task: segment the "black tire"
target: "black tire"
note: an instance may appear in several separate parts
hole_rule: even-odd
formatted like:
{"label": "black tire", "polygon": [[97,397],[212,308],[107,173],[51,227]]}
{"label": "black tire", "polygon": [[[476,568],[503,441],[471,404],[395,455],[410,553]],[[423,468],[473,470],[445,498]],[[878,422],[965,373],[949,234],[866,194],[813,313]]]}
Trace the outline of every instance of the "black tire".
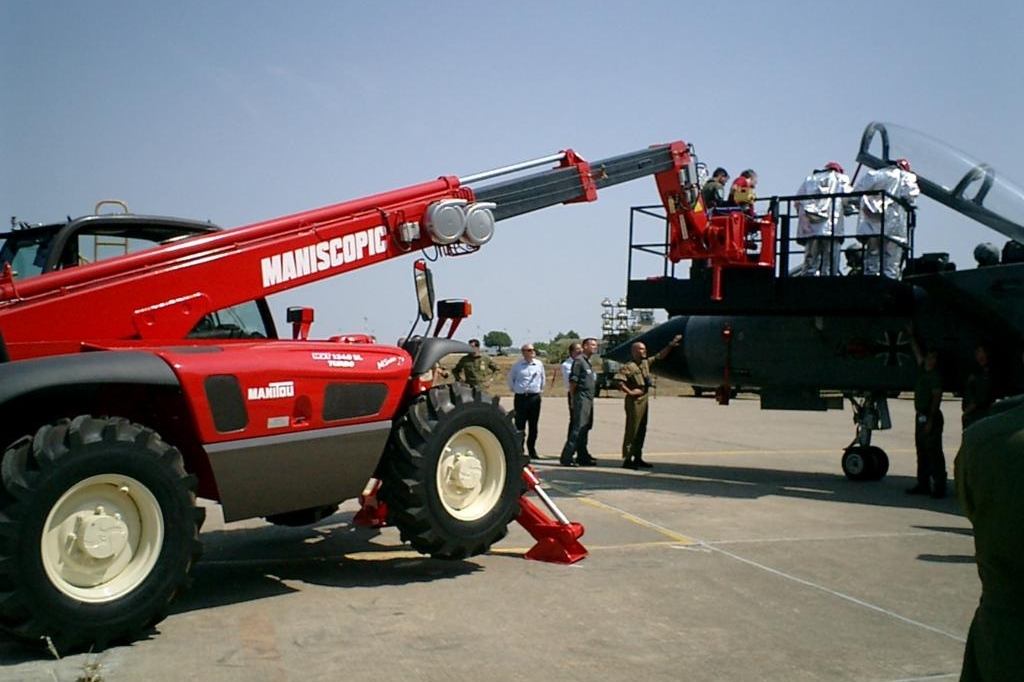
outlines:
{"label": "black tire", "polygon": [[462,384],[452,384],[434,388],[416,400],[397,424],[391,438],[383,472],[380,497],[388,506],[388,521],[400,530],[401,538],[419,552],[443,559],[459,559],[485,552],[506,534],[508,524],[519,514],[518,500],[527,489],[520,473],[530,460],[523,454],[522,435],[512,423],[511,415],[499,406],[498,400]]}
{"label": "black tire", "polygon": [[860,446],[850,446],[844,452],[841,462],[842,469],[847,478],[854,481],[862,481],[867,480],[871,477],[873,466],[873,459],[867,451],[870,448],[864,448]]}
{"label": "black tire", "polygon": [[22,639],[49,638],[59,653],[88,648],[94,650],[136,638],[166,616],[169,603],[189,581],[189,570],[202,551],[198,535],[205,511],[195,505],[196,478],[185,473],[181,454],[149,429],[120,418],[81,416],[39,428],[33,437],[25,436],[5,450],[0,471],[4,491],[0,500],[0,628]]}
{"label": "black tire", "polygon": [[874,446],[870,446],[866,449],[871,460],[870,475],[869,480],[877,481],[883,479],[888,472],[890,464],[889,459],[885,451],[878,447]]}

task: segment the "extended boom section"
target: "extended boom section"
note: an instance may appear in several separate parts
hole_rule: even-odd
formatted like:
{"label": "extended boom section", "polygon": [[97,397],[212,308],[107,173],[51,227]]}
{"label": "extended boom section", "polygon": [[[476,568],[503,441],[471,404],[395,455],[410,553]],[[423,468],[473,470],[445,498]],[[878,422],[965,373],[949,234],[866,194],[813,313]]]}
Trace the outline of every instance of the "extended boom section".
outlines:
{"label": "extended boom section", "polygon": [[[10,272],[0,275],[0,324],[12,359],[78,351],[83,343],[115,340],[182,339],[209,313],[432,247],[443,255],[459,255],[475,251],[492,238],[496,221],[563,203],[594,201],[600,188],[658,174],[658,184],[679,192],[687,185],[695,192],[691,156],[685,143],[677,142],[589,163],[570,149],[548,157],[465,177],[443,176],[434,181],[224,231],[197,236],[108,260],[66,268],[19,281]],[[479,187],[470,185],[555,162],[557,167]],[[74,314],[85,307],[104,310],[104,316]],[[675,206],[678,198],[662,195],[662,201]]]}

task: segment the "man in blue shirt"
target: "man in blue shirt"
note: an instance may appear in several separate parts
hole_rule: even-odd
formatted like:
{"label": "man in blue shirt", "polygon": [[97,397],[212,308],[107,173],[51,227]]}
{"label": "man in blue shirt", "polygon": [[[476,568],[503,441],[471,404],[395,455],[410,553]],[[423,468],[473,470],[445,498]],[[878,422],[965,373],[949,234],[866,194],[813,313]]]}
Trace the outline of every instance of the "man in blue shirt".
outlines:
{"label": "man in blue shirt", "polygon": [[545,387],[545,371],[543,363],[537,359],[534,344],[526,343],[521,348],[523,357],[514,364],[509,373],[508,386],[514,397],[514,421],[516,428],[521,431],[528,430],[526,441],[527,450],[531,459],[539,459],[536,448],[541,401],[541,396]]}

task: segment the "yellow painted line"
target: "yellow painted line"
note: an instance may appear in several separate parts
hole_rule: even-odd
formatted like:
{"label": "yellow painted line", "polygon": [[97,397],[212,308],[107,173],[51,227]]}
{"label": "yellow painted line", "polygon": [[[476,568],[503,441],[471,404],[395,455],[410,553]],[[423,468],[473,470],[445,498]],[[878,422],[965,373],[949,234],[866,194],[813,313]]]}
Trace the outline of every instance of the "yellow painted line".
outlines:
{"label": "yellow painted line", "polygon": [[611,505],[588,497],[579,496],[575,493],[560,486],[544,482],[545,487],[549,487],[577,500],[596,508],[617,513],[622,518],[635,524],[655,531],[667,537],[675,544],[689,545],[697,544],[697,541],[655,523],[649,521]]}
{"label": "yellow painted line", "polygon": [[[669,457],[676,456],[743,455],[776,455],[780,454],[817,455],[830,456],[841,452],[846,448],[839,447],[831,449],[760,449],[693,451],[649,452],[644,453],[644,457],[663,456]],[[599,454],[593,455],[599,459],[621,461],[621,453]],[[905,448],[886,448],[886,452],[890,453],[911,454],[915,453],[915,449]],[[541,460],[541,464],[548,462],[557,465],[557,459]]]}
{"label": "yellow painted line", "polygon": [[[589,469],[587,473],[592,473],[608,475],[619,475],[640,476],[659,479],[698,482],[727,483],[742,486],[756,486],[761,484],[749,481],[742,481],[713,477],[706,477],[693,475],[673,474],[663,472],[655,472],[647,470],[639,471],[628,470],[624,471],[617,467],[611,469],[598,467]],[[541,479],[545,486],[554,488],[571,497],[578,497],[575,493],[563,489],[547,480]]]}
{"label": "yellow painted line", "polygon": [[667,537],[675,543],[685,545],[697,544],[697,541],[689,537],[620,509],[612,505],[589,498],[580,497],[579,500],[584,503],[594,507],[619,513],[620,517],[637,525],[653,530],[658,533]]}
{"label": "yellow painted line", "polygon": [[346,560],[363,562],[368,561],[385,561],[397,559],[416,559],[429,558],[425,555],[406,548],[397,548],[393,549],[383,548],[378,551],[373,550],[359,551],[336,555],[300,557],[240,559],[201,560],[198,565],[205,566],[263,566],[305,564],[320,562],[337,562]]}
{"label": "yellow painted line", "polygon": [[[694,543],[683,543],[676,541],[652,541],[648,542],[628,543],[612,545],[595,545],[585,544],[587,551],[597,551],[627,549],[639,549],[657,547],[677,547],[681,545],[689,546]],[[520,556],[524,555],[529,551],[530,547],[503,547],[501,548],[492,548],[487,554],[502,555],[511,555]]]}

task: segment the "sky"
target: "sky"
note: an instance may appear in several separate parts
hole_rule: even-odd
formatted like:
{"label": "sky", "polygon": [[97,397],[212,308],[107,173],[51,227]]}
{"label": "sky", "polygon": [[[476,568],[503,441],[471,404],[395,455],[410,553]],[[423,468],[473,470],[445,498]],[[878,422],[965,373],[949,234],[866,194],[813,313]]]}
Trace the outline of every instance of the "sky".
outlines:
{"label": "sky", "polygon": [[[198,2],[2,0],[0,6],[0,211],[35,224],[88,214],[99,199],[122,198],[135,213],[181,216],[236,227],[434,179],[443,175],[463,176],[572,149],[591,162],[678,139],[690,143],[708,166],[758,170],[760,196],[793,194],[807,173],[834,159],[852,173],[861,134],[870,121],[895,122],[952,144],[1024,185],[1024,140],[1021,135],[1024,4],[1012,1],[961,3],[869,0],[853,3],[735,1],[715,5],[653,0],[624,2],[525,0],[507,3],[386,1]],[[516,344],[548,340],[561,331],[600,336],[601,300],[626,294],[629,207],[657,202],[653,177],[602,190],[595,203],[558,206],[499,222],[494,238],[477,253],[433,264],[437,296],[471,300],[474,315],[459,329],[459,338],[506,330]],[[316,307],[313,337],[365,331],[390,344],[409,331],[415,316],[410,256],[273,296],[270,304],[284,334],[284,310],[293,304]],[[1006,239],[923,198],[916,235],[918,251],[944,251],[961,264],[971,264],[974,245],[985,240],[1001,246]]]}

